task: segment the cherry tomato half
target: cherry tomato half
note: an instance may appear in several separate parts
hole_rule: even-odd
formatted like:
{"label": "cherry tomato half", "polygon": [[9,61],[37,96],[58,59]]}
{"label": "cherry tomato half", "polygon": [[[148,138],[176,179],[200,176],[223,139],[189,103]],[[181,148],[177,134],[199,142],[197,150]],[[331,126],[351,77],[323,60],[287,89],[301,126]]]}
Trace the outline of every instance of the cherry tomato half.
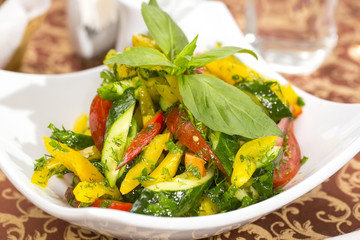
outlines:
{"label": "cherry tomato half", "polygon": [[165,116],[165,122],[170,131],[171,131],[178,140],[193,152],[200,155],[204,160],[209,161],[214,160],[218,168],[226,175],[227,175],[222,164],[200,133],[196,128],[191,122],[190,120],[186,120],[188,116],[184,110],[180,110],[178,106],[176,106],[169,112]]}
{"label": "cherry tomato half", "polygon": [[299,171],[301,158],[301,153],[299,145],[293,132],[293,125],[292,121],[289,125],[286,136],[284,140],[284,149],[283,156],[279,163],[278,167],[274,169],[273,187],[277,187],[285,184],[289,182],[297,173]]}
{"label": "cherry tomato half", "polygon": [[103,147],[104,139],[106,128],[106,123],[108,114],[110,109],[112,105],[112,102],[103,99],[98,95],[96,95],[93,100],[91,104],[89,116],[89,122],[91,134],[92,136],[96,146],[101,153]]}

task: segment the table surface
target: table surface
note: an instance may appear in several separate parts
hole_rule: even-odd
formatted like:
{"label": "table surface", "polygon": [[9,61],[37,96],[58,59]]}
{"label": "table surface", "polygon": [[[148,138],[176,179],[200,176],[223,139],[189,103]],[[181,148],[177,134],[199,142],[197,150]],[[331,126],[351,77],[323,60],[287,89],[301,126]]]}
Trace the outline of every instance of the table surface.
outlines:
{"label": "table surface", "polygon": [[[360,153],[333,176],[308,193],[297,199],[286,206],[236,230],[214,237],[209,239],[323,239],[354,231],[360,229]],[[354,0],[339,0],[336,12],[339,40],[334,50],[321,67],[311,75],[306,76],[284,75],[289,81],[303,90],[321,98],[337,102],[354,103],[360,103],[360,49],[360,26],[359,22],[360,10],[360,1]],[[36,207],[17,191],[0,170],[0,239],[114,239],[81,228],[51,216]],[[26,51],[22,66],[20,70],[28,73],[58,73],[73,72],[94,66],[100,63],[99,59],[91,60],[84,60],[78,57],[71,46],[66,26],[66,8],[64,0],[53,0],[52,5],[41,26],[33,35]],[[244,1],[230,0],[223,0],[228,7],[241,28],[245,26],[244,13]]]}

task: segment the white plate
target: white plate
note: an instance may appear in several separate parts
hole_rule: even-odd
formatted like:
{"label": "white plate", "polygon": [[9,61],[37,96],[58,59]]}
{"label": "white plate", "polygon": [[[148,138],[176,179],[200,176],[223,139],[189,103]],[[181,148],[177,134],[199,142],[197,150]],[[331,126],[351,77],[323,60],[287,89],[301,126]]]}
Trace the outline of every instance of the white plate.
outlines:
{"label": "white plate", "polygon": [[[286,186],[287,190],[276,196],[251,206],[231,212],[209,216],[185,218],[173,218],[155,217],[97,208],[86,208],[78,209],[70,207],[63,197],[68,181],[56,178],[52,178],[46,190],[30,183],[34,159],[41,157],[45,153],[42,137],[51,135],[46,126],[52,121],[57,127],[63,125],[67,128],[71,128],[76,117],[83,112],[88,112],[90,103],[101,81],[99,74],[101,67],[72,74],[54,75],[36,75],[22,74],[0,71],[0,167],[16,188],[37,206],[52,215],[69,222],[98,232],[116,237],[131,238],[183,239],[207,237],[235,229],[283,206],[304,194],[331,176],[355,155],[360,150],[360,104],[342,104],[321,100],[297,89],[298,94],[306,101],[303,113],[295,123],[295,132],[303,154],[310,159],[302,166],[298,175]],[[216,2],[204,2],[190,13],[180,24],[191,39],[199,33],[199,49],[208,49],[217,42],[221,42],[225,45],[233,45],[248,47],[234,20],[223,3]],[[284,79],[267,67],[262,60],[258,61],[244,54],[240,58],[259,72],[285,83]]]}

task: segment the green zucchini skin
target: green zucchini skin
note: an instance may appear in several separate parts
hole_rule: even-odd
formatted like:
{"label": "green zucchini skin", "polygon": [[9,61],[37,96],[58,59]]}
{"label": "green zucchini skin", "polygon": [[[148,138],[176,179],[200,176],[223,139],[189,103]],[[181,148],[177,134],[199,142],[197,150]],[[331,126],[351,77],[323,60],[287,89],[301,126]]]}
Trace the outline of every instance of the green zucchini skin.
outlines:
{"label": "green zucchini skin", "polygon": [[271,89],[271,84],[278,84],[274,82],[267,82],[262,84],[258,81],[253,81],[249,82],[245,81],[244,82],[240,82],[235,86],[243,91],[251,95],[252,99],[260,102],[264,110],[266,111],[270,118],[277,122],[286,117],[292,117],[292,114],[290,110],[279,98]]}
{"label": "green zucchini skin", "polygon": [[134,96],[134,92],[133,88],[128,88],[123,94],[120,98],[115,100],[112,105],[110,109],[106,124],[106,129],[104,145],[102,152],[101,160],[105,176],[107,179],[111,187],[114,187],[118,178],[120,178],[123,173],[125,168],[117,170],[116,169],[121,160],[124,153],[128,136],[130,125],[133,118],[133,114],[136,101]]}
{"label": "green zucchini skin", "polygon": [[[186,172],[174,178],[172,181],[159,183],[143,189],[140,197],[135,202],[130,212],[148,215],[170,217],[178,217],[183,215],[190,210],[195,203],[199,200],[205,190],[209,188],[212,182],[214,174],[214,170],[210,169],[205,177],[198,179],[192,176],[190,181],[189,178],[189,174]],[[187,182],[191,181],[191,184],[184,184],[183,179],[188,179]]]}
{"label": "green zucchini skin", "polygon": [[232,171],[233,165],[234,160],[237,152],[239,150],[240,146],[239,142],[236,136],[231,136],[224,133],[218,132],[212,132],[210,138],[212,145],[212,149],[221,162],[224,168],[228,175],[230,175]]}

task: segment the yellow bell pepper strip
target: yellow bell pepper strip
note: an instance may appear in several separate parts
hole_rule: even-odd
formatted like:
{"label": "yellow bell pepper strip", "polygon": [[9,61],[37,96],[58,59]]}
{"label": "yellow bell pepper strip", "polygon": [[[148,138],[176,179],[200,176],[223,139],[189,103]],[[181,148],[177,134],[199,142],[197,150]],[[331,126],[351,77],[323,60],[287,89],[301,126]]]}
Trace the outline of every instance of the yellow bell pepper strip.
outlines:
{"label": "yellow bell pepper strip", "polygon": [[33,183],[44,188],[47,186],[48,182],[49,179],[54,175],[65,170],[65,167],[57,160],[53,158],[48,158],[50,159],[44,160],[44,164],[42,166],[36,167],[32,176],[31,181]]}
{"label": "yellow bell pepper strip", "polygon": [[48,152],[57,160],[62,164],[69,170],[75,173],[79,177],[81,181],[98,182],[103,181],[104,177],[97,169],[95,166],[90,163],[90,161],[83,156],[79,152],[72,149],[61,143],[47,137],[44,137],[45,147]]}
{"label": "yellow bell pepper strip", "polygon": [[154,179],[154,181],[145,181],[141,184],[145,187],[161,182],[169,181],[170,180],[174,177],[176,173],[182,157],[184,152],[184,145],[179,142],[176,145],[176,149],[172,149],[150,175],[150,179]]}
{"label": "yellow bell pepper strip", "polygon": [[156,49],[160,50],[160,49],[153,38],[149,36],[142,34],[134,34],[132,37],[132,45],[135,47],[141,46],[142,47],[147,47]]}
{"label": "yellow bell pepper strip", "polygon": [[180,100],[178,98],[175,94],[173,90],[170,86],[166,85],[156,85],[156,88],[159,94],[171,105],[172,105]]}
{"label": "yellow bell pepper strip", "polygon": [[92,203],[97,199],[101,197],[106,194],[107,195],[109,195],[112,199],[117,200],[121,199],[121,196],[119,191],[117,187],[113,188],[112,188],[103,182],[93,182],[83,181],[79,183],[78,183],[74,189],[73,192],[75,196],[76,199],[81,202],[88,203]]}
{"label": "yellow bell pepper strip", "polygon": [[152,77],[154,78],[149,78],[146,80],[141,81],[146,85],[147,90],[153,101],[153,103],[158,103],[159,101],[160,95],[157,90],[156,87],[157,84],[159,84],[159,80],[163,78],[161,77]]}
{"label": "yellow bell pepper strip", "polygon": [[[116,77],[119,78],[123,79],[126,78],[130,78],[136,76],[137,72],[136,73],[136,68],[131,67],[127,65],[121,64],[117,64],[116,67]],[[106,66],[112,70],[114,67],[114,63],[109,64],[105,64],[107,60],[117,55],[117,53],[115,49],[110,49],[112,50],[109,50],[103,61],[103,62]]]}
{"label": "yellow bell pepper strip", "polygon": [[139,96],[139,100],[143,124],[144,126],[155,114],[155,108],[152,101],[151,97],[146,88],[147,87],[143,85],[138,88]]}
{"label": "yellow bell pepper strip", "polygon": [[203,216],[217,214],[220,210],[218,206],[216,204],[212,202],[210,198],[205,195],[204,195],[200,198],[199,203],[200,203],[199,212],[199,216]]}
{"label": "yellow bell pepper strip", "polygon": [[77,133],[82,134],[86,133],[88,129],[88,123],[89,119],[87,114],[85,113],[84,113],[80,115],[75,121],[73,129],[73,132]]}
{"label": "yellow bell pepper strip", "polygon": [[[166,133],[164,134],[160,134],[154,137],[145,150],[140,162],[139,162],[133,167],[129,170],[121,184],[120,191],[123,194],[127,194],[137,186],[140,184],[141,177],[145,174],[149,174],[153,169],[156,165],[166,145],[166,141],[169,139],[170,133]],[[148,176],[143,176],[146,177]]]}
{"label": "yellow bell pepper strip", "polygon": [[294,118],[298,117],[302,112],[302,108],[298,104],[299,97],[298,96],[291,86],[291,84],[286,84],[281,86],[281,90],[285,98],[287,99],[288,103],[291,107],[290,109],[291,109]]}
{"label": "yellow bell pepper strip", "polygon": [[80,154],[89,160],[99,159],[101,158],[101,154],[100,152],[95,145],[93,146],[91,146],[84,149],[80,150],[79,151]]}
{"label": "yellow bell pepper strip", "polygon": [[232,85],[233,85],[237,82],[242,81],[243,78],[251,79],[260,75],[253,70],[245,65],[233,56],[230,56],[225,58],[208,63],[205,67],[207,71],[228,83]]}
{"label": "yellow bell pepper strip", "polygon": [[181,103],[183,103],[183,100],[179,90],[178,83],[178,78],[177,76],[167,75],[165,77],[171,88],[172,88],[173,92],[177,98],[178,98]]}
{"label": "yellow bell pepper strip", "polygon": [[231,183],[235,185],[238,189],[249,180],[255,171],[257,167],[262,165],[264,161],[266,161],[268,152],[275,144],[278,136],[266,136],[268,137],[263,137],[252,140],[248,142],[241,146],[235,157],[233,167],[233,172],[231,176]]}
{"label": "yellow bell pepper strip", "polygon": [[[128,211],[132,208],[133,204],[132,203],[124,202],[119,201],[110,199],[99,198],[94,201],[91,205],[86,204],[86,206],[92,207],[103,208],[115,209],[116,210]],[[71,206],[77,208],[82,207],[81,202],[77,200],[74,194],[74,189],[69,187],[66,191],[65,194],[65,198]]]}

